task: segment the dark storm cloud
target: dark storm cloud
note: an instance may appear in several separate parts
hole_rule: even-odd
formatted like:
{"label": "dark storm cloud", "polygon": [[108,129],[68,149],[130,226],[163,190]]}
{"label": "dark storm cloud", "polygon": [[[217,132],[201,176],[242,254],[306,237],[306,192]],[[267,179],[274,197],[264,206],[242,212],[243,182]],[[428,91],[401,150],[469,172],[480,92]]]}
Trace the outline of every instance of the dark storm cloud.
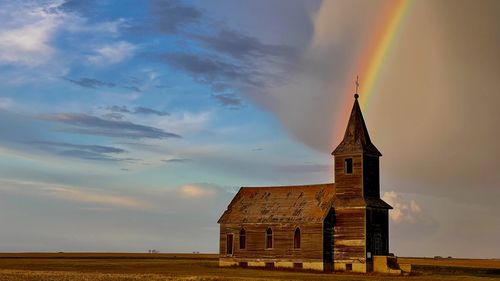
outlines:
{"label": "dark storm cloud", "polygon": [[210,85],[215,92],[219,92],[228,89],[256,89],[263,88],[266,83],[273,75],[268,73],[263,73],[252,67],[227,61],[215,55],[205,54],[173,53],[175,54],[164,54],[160,56],[162,60],[173,68],[184,72],[191,76],[197,82]]}
{"label": "dark storm cloud", "polygon": [[292,48],[285,45],[275,45],[265,44],[256,38],[239,32],[227,29],[222,29],[215,36],[195,35],[193,37],[201,42],[206,47],[214,50],[220,53],[228,55],[238,59],[243,60],[259,57],[268,56],[279,58],[284,58],[293,56],[297,52]]}
{"label": "dark storm cloud", "polygon": [[209,84],[214,92],[223,92],[231,89],[246,90],[261,90],[274,81],[282,79],[286,65],[290,66],[299,55],[294,49],[285,45],[274,45],[266,44],[254,37],[228,29],[224,29],[217,32],[216,36],[196,35],[188,36],[207,50],[205,53],[173,53],[160,55],[160,59],[175,69],[184,71],[198,82]]}
{"label": "dark storm cloud", "polygon": [[[237,90],[245,94],[263,91],[267,87],[273,85],[278,81],[282,81],[285,74],[285,68],[289,71],[290,66],[295,62],[299,55],[297,50],[287,45],[279,44],[266,44],[256,37],[248,35],[243,32],[219,25],[215,25],[197,8],[184,4],[179,1],[151,1],[151,14],[154,21],[154,25],[162,33],[174,34],[185,40],[188,45],[197,47],[197,52],[186,51],[174,53],[166,53],[153,55],[154,59],[159,59],[174,69],[185,72],[197,82],[209,85],[213,92],[226,94],[232,90]],[[202,24],[212,31],[201,34],[196,32],[179,32],[180,27],[197,23]],[[233,98],[230,102],[238,102]]]}
{"label": "dark storm cloud", "polygon": [[103,119],[98,117],[85,114],[80,114],[60,113],[62,114],[46,115],[40,116],[39,119],[50,121],[63,123],[74,126],[73,128],[69,128],[63,129],[63,131],[80,134],[96,135],[120,138],[130,138],[134,139],[143,138],[164,139],[169,138],[181,138],[181,136],[174,133],[168,132],[158,128],[133,123],[128,121],[110,120]]}
{"label": "dark storm cloud", "polygon": [[241,79],[246,73],[236,65],[224,61],[210,56],[206,56],[184,53],[177,53],[175,54],[167,54],[163,56],[164,60],[175,68],[183,70],[194,76],[196,79],[204,81],[215,81],[221,79]]}
{"label": "dark storm cloud", "polygon": [[212,95],[212,97],[218,101],[221,105],[229,107],[233,109],[238,109],[242,107],[242,102],[240,98],[233,94],[220,94],[216,95]]}
{"label": "dark storm cloud", "polygon": [[82,87],[94,89],[106,87],[111,88],[116,86],[116,84],[111,82],[107,82],[95,79],[89,78],[82,78],[78,80],[72,79],[65,79],[68,81]]}
{"label": "dark storm cloud", "polygon": [[[121,114],[119,113],[136,114],[149,115],[166,116],[170,115],[169,113],[165,111],[161,111],[146,107],[139,106],[134,108],[135,109],[129,109],[129,108],[125,106],[120,106],[115,105],[105,108],[113,113],[116,113]],[[113,117],[121,117],[119,118],[110,118],[113,119],[120,119],[124,116],[122,115],[120,116],[110,116]]]}
{"label": "dark storm cloud", "polygon": [[202,17],[202,13],[197,9],[191,6],[185,5],[181,1],[169,0],[150,0],[150,10],[153,22],[156,29],[163,33],[169,34],[176,33],[178,29],[189,24],[198,22]]}

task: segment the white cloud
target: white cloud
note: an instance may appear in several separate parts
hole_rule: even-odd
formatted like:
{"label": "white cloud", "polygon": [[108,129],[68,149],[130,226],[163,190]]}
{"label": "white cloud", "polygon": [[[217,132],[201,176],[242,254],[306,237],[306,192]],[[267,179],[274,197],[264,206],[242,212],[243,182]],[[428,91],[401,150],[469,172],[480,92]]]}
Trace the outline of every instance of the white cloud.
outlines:
{"label": "white cloud", "polygon": [[[58,33],[62,31],[73,33],[86,32],[94,34],[98,33],[113,37],[119,36],[121,28],[126,25],[126,20],[122,18],[114,21],[107,21],[96,23],[89,23],[87,19],[77,14],[66,12],[58,8],[65,1],[57,0],[50,0],[46,1],[31,1],[27,3],[23,1],[0,2],[0,64],[5,64],[29,66],[37,66],[50,63],[59,51],[55,46],[54,41]],[[136,47],[129,43],[121,41],[116,43],[97,47],[94,55],[90,56],[89,60],[94,63],[111,64],[119,62],[131,56]]]}
{"label": "white cloud", "polygon": [[410,210],[414,213],[421,213],[422,211],[420,206],[413,200],[411,200],[410,206]]}
{"label": "white cloud", "polygon": [[397,224],[400,223],[414,223],[420,218],[422,213],[422,208],[414,199],[409,202],[406,200],[399,194],[394,191],[390,191],[388,192],[384,192],[382,199],[392,206],[394,208],[389,212],[390,220]]}
{"label": "white cloud", "polygon": [[182,197],[187,198],[208,198],[214,196],[216,193],[216,189],[210,186],[204,185],[187,184],[182,186],[177,189],[178,194]]}
{"label": "white cloud", "polygon": [[59,2],[52,2],[41,4],[25,4],[17,2],[0,4],[0,17],[2,22],[0,26],[0,64],[16,64],[34,66],[47,62],[53,56],[56,51],[51,45],[51,41],[58,29],[64,21],[65,13],[58,13],[50,12],[51,8],[58,6]]}
{"label": "white cloud", "polygon": [[0,97],[0,110],[4,109],[3,110],[11,108],[13,106],[13,102],[11,98]]}
{"label": "white cloud", "polygon": [[211,120],[213,116],[213,112],[188,112],[185,111],[181,112],[173,112],[171,115],[160,118],[155,117],[157,121],[156,125],[161,128],[168,130],[177,132],[182,135],[200,131],[206,129],[207,125]]}
{"label": "white cloud", "polygon": [[95,48],[93,55],[88,56],[89,62],[100,65],[115,64],[123,61],[133,56],[134,53],[137,48],[136,46],[124,41],[120,41],[115,43],[109,44]]}

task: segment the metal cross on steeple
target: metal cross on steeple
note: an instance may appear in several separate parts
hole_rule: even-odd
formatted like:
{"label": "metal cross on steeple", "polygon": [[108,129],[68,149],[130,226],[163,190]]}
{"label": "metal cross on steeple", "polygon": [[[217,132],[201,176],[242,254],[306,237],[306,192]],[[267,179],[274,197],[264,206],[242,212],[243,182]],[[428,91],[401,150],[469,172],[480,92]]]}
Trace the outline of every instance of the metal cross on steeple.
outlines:
{"label": "metal cross on steeple", "polygon": [[357,74],[355,83],[356,87],[355,97],[356,99],[360,96],[358,94],[359,84],[360,86],[359,81],[359,74],[358,76]]}

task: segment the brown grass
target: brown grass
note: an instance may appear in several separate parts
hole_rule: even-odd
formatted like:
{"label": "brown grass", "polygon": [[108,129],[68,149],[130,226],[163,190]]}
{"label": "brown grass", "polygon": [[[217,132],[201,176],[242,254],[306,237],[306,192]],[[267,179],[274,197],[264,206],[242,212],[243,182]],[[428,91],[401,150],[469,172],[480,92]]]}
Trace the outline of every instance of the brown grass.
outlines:
{"label": "brown grass", "polygon": [[439,259],[427,258],[399,258],[398,260],[403,263],[410,263],[413,265],[439,266],[452,267],[461,267],[484,268],[489,268],[500,269],[500,260],[496,259],[463,259],[443,258]]}
{"label": "brown grass", "polygon": [[[405,259],[419,266],[423,266],[425,270],[415,276],[388,276],[373,274],[361,275],[357,274],[337,273],[330,274],[320,273],[234,268],[218,268],[217,263],[217,255],[207,254],[161,254],[89,253],[75,253],[49,254],[27,253],[23,254],[0,254],[0,281],[49,281],[82,281],[86,280],[105,281],[130,281],[149,280],[153,281],[174,280],[332,280],[348,281],[355,280],[476,280],[500,280],[500,275],[488,273],[484,274],[478,268],[483,268],[481,260],[449,260],[444,261],[429,259]],[[482,260],[484,264],[496,269],[500,268],[497,261]],[[455,265],[460,269],[466,266],[473,271],[453,271],[449,272],[447,268]],[[440,262],[439,270],[432,271],[432,267],[436,267],[436,262]],[[424,266],[432,266],[430,270]]]}

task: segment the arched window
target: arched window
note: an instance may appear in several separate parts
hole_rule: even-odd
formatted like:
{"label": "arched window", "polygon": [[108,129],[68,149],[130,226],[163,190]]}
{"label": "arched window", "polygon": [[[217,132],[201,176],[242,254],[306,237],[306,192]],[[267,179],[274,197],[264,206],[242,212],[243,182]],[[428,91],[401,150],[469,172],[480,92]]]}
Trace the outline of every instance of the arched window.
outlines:
{"label": "arched window", "polygon": [[239,236],[239,248],[241,249],[245,249],[246,247],[246,232],[244,228],[243,227],[240,231]]}
{"label": "arched window", "polygon": [[268,228],[266,231],[266,240],[265,238],[266,244],[266,249],[269,249],[273,248],[273,233],[271,228]]}
{"label": "arched window", "polygon": [[294,235],[294,249],[300,249],[301,247],[301,233],[300,228],[297,227],[295,230]]}

